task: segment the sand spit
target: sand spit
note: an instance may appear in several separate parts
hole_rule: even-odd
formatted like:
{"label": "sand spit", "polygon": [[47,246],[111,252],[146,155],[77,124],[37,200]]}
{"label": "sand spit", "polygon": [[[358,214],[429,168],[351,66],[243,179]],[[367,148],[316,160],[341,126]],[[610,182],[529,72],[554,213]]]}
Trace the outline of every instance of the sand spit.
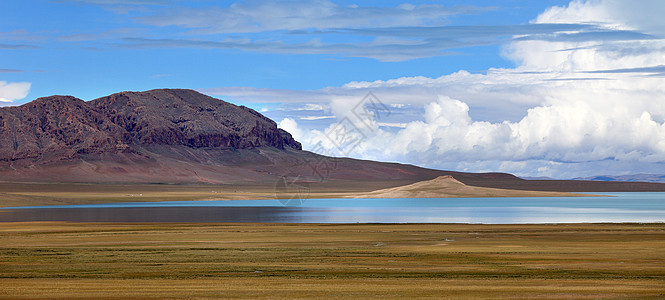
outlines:
{"label": "sand spit", "polygon": [[592,196],[585,194],[558,192],[532,191],[515,190],[491,188],[469,186],[457,180],[449,175],[444,175],[431,180],[423,181],[407,185],[384,189],[380,189],[375,191],[357,194],[349,198],[452,198],[463,197],[467,198],[484,197],[563,197],[586,196]]}

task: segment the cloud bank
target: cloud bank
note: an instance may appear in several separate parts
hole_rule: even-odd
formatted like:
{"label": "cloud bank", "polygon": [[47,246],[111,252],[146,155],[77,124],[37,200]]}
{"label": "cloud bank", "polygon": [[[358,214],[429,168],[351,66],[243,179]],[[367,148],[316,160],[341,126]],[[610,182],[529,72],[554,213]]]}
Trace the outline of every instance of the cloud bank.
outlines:
{"label": "cloud bank", "polygon": [[[436,4],[415,5],[406,3],[391,7],[377,6],[342,5],[323,0],[311,1],[296,0],[275,2],[254,0],[234,3],[228,6],[189,7],[185,5],[175,5],[158,11],[152,14],[135,17],[136,21],[148,26],[174,29],[172,35],[131,37],[120,39],[116,46],[128,48],[207,48],[281,54],[307,54],[370,58],[385,62],[398,62],[454,54],[465,48],[505,44],[514,40],[547,41],[629,41],[655,39],[653,34],[637,31],[629,27],[614,27],[598,22],[579,22],[561,17],[562,13],[550,12],[553,17],[529,24],[487,26],[481,25],[448,26],[449,18],[458,15],[466,15],[491,11],[493,7],[459,6],[447,6]],[[96,0],[92,2],[116,2],[117,0]]]}
{"label": "cloud bank", "polygon": [[[512,69],[491,69],[485,74],[474,74],[462,71],[436,78],[408,77],[384,81],[356,82],[315,91],[282,91],[256,90],[244,96],[244,101],[252,101],[254,96],[278,100],[289,97],[304,104],[320,98],[329,108],[320,114],[333,113],[338,120],[324,129],[307,129],[307,120],[287,117],[279,124],[300,138],[306,149],[317,149],[321,152],[371,159],[398,161],[439,168],[476,171],[506,171],[525,176],[547,176],[563,178],[600,174],[653,173],[662,172],[665,161],[665,78],[663,74],[665,42],[655,28],[664,25],[660,18],[656,21],[641,16],[663,5],[658,1],[574,1],[564,7],[552,7],[537,17],[531,24],[588,24],[614,32],[632,32],[636,38],[630,40],[599,37],[585,38],[516,39],[504,48],[504,54],[518,65]],[[393,114],[368,126],[352,112],[358,102],[369,90],[390,107]],[[352,124],[347,131],[357,135],[356,143],[343,150],[330,136],[342,120]],[[418,120],[393,119],[399,115],[401,104],[422,107],[422,112]],[[240,90],[218,89],[208,93],[234,97]],[[380,126],[381,122],[401,124],[397,127]],[[583,29],[566,33],[571,36],[582,33]]]}
{"label": "cloud bank", "polygon": [[449,16],[461,13],[471,13],[487,10],[487,8],[467,7],[448,7],[443,5],[433,4],[414,5],[406,3],[395,7],[377,7],[353,5],[344,6],[328,1],[321,0],[309,1],[294,0],[277,2],[252,0],[234,3],[227,7],[183,8],[172,9],[163,14],[141,17],[141,21],[149,25],[158,26],[177,26],[196,29],[200,32],[211,33],[240,33],[287,30],[345,28],[387,27],[396,25],[407,26],[419,26],[423,24],[445,24]]}

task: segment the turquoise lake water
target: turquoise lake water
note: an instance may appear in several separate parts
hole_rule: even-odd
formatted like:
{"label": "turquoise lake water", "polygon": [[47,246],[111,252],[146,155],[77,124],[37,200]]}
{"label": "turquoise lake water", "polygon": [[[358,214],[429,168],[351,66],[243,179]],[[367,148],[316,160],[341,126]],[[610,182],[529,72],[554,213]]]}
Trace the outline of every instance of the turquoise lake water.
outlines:
{"label": "turquoise lake water", "polygon": [[665,222],[665,193],[604,193],[608,197],[536,197],[514,198],[411,198],[389,199],[324,199],[198,201],[147,202],[8,208],[0,209],[0,221],[61,221],[84,222],[278,222],[301,223],[477,223],[500,224],[536,223]]}

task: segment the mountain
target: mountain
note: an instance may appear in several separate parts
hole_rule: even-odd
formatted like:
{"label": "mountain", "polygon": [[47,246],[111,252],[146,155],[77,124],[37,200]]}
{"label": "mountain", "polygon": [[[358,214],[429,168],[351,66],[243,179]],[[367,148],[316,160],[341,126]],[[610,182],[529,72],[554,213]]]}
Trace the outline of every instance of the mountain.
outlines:
{"label": "mountain", "polygon": [[365,190],[388,188],[428,180],[447,175],[468,186],[524,190],[593,192],[598,191],[665,191],[665,184],[651,183],[541,180],[525,180],[506,173],[468,173],[427,169],[411,165],[329,157],[301,150],[301,145],[287,132],[278,128],[276,123],[250,108],[239,106],[189,90],[177,89],[158,89],[142,92],[123,92],[86,102],[71,96],[54,96],[37,99],[21,106],[0,108],[0,182],[19,182],[140,183],[182,184],[191,183],[273,185],[281,180],[316,183],[331,191],[352,189]]}
{"label": "mountain", "polygon": [[301,146],[289,133],[278,128],[275,122],[247,107],[234,105],[190,90],[154,90],[142,93],[121,93],[93,100],[88,104],[107,117],[114,124],[122,128],[130,136],[128,141],[140,144],[180,145],[194,148],[202,148],[206,147],[244,149],[267,146],[282,149],[286,147],[300,150]]}
{"label": "mountain", "polygon": [[138,182],[161,183],[271,183],[281,176],[299,176],[311,181],[342,179],[411,180],[432,179],[440,172],[411,166],[345,159],[334,159],[301,150],[301,145],[287,132],[278,128],[276,123],[250,108],[239,106],[189,90],[175,89],[159,89],[143,92],[122,92],[87,102],[70,96],[55,96],[40,98],[22,106],[0,108],[0,181],[70,182]]}
{"label": "mountain", "polygon": [[137,152],[131,146],[146,145],[168,145],[195,148],[215,147],[220,148],[245,149],[264,146],[282,149],[286,147],[299,150],[302,146],[285,131],[277,128],[275,122],[244,106],[238,106],[206,96],[191,90],[155,90],[141,93],[125,92],[87,102],[70,96],[54,96],[41,98],[19,107],[3,108],[0,112],[0,161],[14,161],[29,160],[35,163],[41,163],[80,158],[88,154]]}
{"label": "mountain", "polygon": [[632,175],[603,175],[588,177],[584,177],[574,178],[573,180],[598,181],[614,181],[637,182],[648,182],[665,183],[665,174],[636,174]]}

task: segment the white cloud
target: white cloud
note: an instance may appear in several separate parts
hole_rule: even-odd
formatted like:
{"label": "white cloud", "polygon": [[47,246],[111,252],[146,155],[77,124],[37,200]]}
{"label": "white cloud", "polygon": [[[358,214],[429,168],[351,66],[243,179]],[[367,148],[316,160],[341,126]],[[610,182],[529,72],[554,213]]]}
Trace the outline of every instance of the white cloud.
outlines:
{"label": "white cloud", "polygon": [[332,119],[337,118],[334,116],[304,116],[306,117],[301,117],[298,119],[304,120],[308,120],[310,121],[315,120]]}
{"label": "white cloud", "polygon": [[196,28],[203,32],[210,33],[232,33],[286,30],[345,28],[402,26],[419,26],[423,24],[437,25],[446,23],[446,17],[460,13],[466,13],[487,10],[486,8],[460,7],[448,7],[441,5],[402,5],[394,7],[343,6],[325,0],[305,1],[297,0],[273,2],[252,0],[234,3],[227,7],[186,8],[182,7],[172,10],[165,14],[140,18],[146,24],[158,26],[179,26],[189,28]]}
{"label": "white cloud", "polygon": [[[594,15],[576,16],[574,10],[587,12],[595,6],[585,4],[573,5],[569,8],[554,8],[543,14],[538,21],[528,24],[494,25],[470,25],[452,26],[448,25],[450,16],[477,13],[495,9],[491,7],[453,6],[435,4],[412,5],[407,3],[391,7],[350,5],[346,6],[323,0],[310,1],[296,0],[278,2],[254,0],[238,2],[225,6],[190,7],[183,5],[164,10],[159,10],[153,15],[137,17],[137,21],[150,26],[169,27],[173,33],[166,38],[128,36],[120,40],[119,47],[140,48],[162,47],[166,48],[189,47],[285,54],[315,54],[370,58],[386,62],[395,62],[454,54],[465,48],[509,43],[512,38],[528,41],[632,41],[653,39],[651,31],[642,32],[627,26],[611,26],[596,19],[608,19],[609,12],[601,10]],[[115,2],[119,0],[79,0],[90,2]],[[69,37],[75,39],[90,39],[86,34]],[[182,29],[189,29],[183,36]]]}
{"label": "white cloud", "polygon": [[[518,35],[514,39],[525,41],[585,41],[589,42],[606,41],[637,41],[653,39],[653,36],[635,31],[614,29],[581,24],[577,25],[565,24],[525,24],[509,26],[423,26],[388,28],[364,28],[360,29],[346,28],[335,31],[324,31],[304,32],[298,35],[270,32],[270,39],[251,37],[237,37],[213,40],[204,38],[159,38],[127,37],[117,46],[129,48],[150,48],[154,47],[175,48],[179,47],[225,49],[230,49],[266,53],[291,54],[323,54],[348,57],[365,57],[387,62],[396,62],[422,58],[456,54],[453,49],[502,44],[510,40],[511,36]],[[355,42],[336,43],[320,39],[331,35],[344,35]],[[370,36],[371,38],[358,40],[358,36]],[[293,39],[297,35],[301,39]],[[568,33],[572,30],[578,33]]]}
{"label": "white cloud", "polygon": [[30,90],[31,83],[25,82],[17,82],[9,83],[4,81],[0,81],[0,102],[12,102],[15,100],[26,98]]}
{"label": "white cloud", "polygon": [[[665,164],[665,77],[663,73],[665,44],[661,38],[639,41],[579,41],[517,40],[506,47],[505,54],[519,65],[513,69],[493,69],[484,74],[473,74],[462,71],[436,78],[408,77],[384,81],[352,82],[340,87],[332,87],[316,91],[295,92],[296,98],[311,100],[317,97],[330,105],[330,111],[339,119],[350,118],[356,129],[362,131],[362,140],[349,151],[353,157],[413,163],[425,166],[464,171],[505,171],[524,176],[546,176],[565,178],[600,174],[661,173]],[[653,8],[654,2],[609,1],[574,1],[568,6],[549,9],[536,18],[533,22],[593,23],[603,27],[624,30],[648,30],[663,21],[642,20],[641,13]],[[401,105],[387,105],[394,111],[393,118],[378,120],[380,124],[403,124],[402,128],[387,130],[380,126],[363,127],[362,123],[353,119],[352,109],[369,90],[385,103],[425,107],[420,120],[404,122],[400,117]],[[293,121],[287,125],[300,134],[305,149],[311,149],[320,142],[334,153],[336,147],[330,143],[325,131],[306,129]],[[262,100],[271,93],[262,90]],[[276,98],[281,98],[282,92],[276,91]]]}
{"label": "white cloud", "polygon": [[[366,137],[350,154],[361,158],[407,162],[425,166],[470,171],[506,171],[528,176],[574,177],[586,173],[590,175],[603,171],[623,172],[627,169],[639,167],[646,171],[657,172],[665,160],[665,78],[651,77],[632,72],[603,74],[607,80],[547,80],[563,77],[586,78],[587,73],[555,72],[540,74],[523,73],[512,70],[495,70],[485,75],[460,72],[434,79],[421,77],[372,82],[355,82],[339,88],[329,88],[326,100],[339,120],[345,117],[353,118],[352,110],[368,90],[374,91],[382,101],[403,103],[407,100],[423,105],[425,113],[420,121],[403,122],[399,119],[382,120],[378,125],[396,123],[403,127],[397,131],[385,131],[381,128],[365,128],[361,123],[355,122]],[[309,130],[299,127],[293,122],[294,128],[304,133],[302,141],[305,149],[311,149],[321,141],[335,154],[335,146],[327,142],[326,131]],[[497,121],[480,120],[471,116],[470,102],[481,108],[496,108],[487,111],[498,115]],[[506,112],[502,107],[510,107],[526,103],[530,108],[517,120],[502,121]],[[583,164],[597,168],[583,168]],[[610,166],[605,163],[609,161],[615,162]],[[391,106],[398,113],[399,107]]]}
{"label": "white cloud", "polygon": [[637,1],[615,0],[605,0],[601,1],[597,0],[583,1],[576,0],[563,7],[556,6],[549,9],[537,17],[534,21],[536,23],[590,23],[601,24],[612,29],[639,30],[652,34],[663,35],[662,27],[665,27],[665,20],[662,16],[662,12],[665,11],[665,2],[658,0],[643,0]]}
{"label": "white cloud", "polygon": [[512,43],[505,54],[519,62],[521,69],[535,71],[541,70],[569,72],[655,66],[665,64],[665,58],[663,52],[665,41],[662,29],[665,25],[664,19],[653,14],[665,11],[665,2],[656,0],[634,1],[607,0],[601,1],[593,0],[591,1],[572,1],[567,7],[552,7],[537,17],[533,22],[546,24],[561,23],[580,23],[593,24],[608,30],[630,30],[651,35],[654,37],[640,40],[588,41],[576,43],[570,42],[520,41]]}
{"label": "white cloud", "polygon": [[405,123],[396,123],[382,122],[378,122],[377,125],[381,127],[388,127],[405,128],[409,124]]}
{"label": "white cloud", "polygon": [[323,110],[324,108],[324,106],[319,104],[306,103],[303,107],[297,108],[295,109],[298,110],[310,111]]}
{"label": "white cloud", "polygon": [[293,137],[295,139],[299,141],[302,140],[303,136],[303,131],[298,128],[298,126],[297,122],[293,119],[289,118],[284,119],[278,123],[278,128],[284,129],[286,131],[290,133]]}
{"label": "white cloud", "polygon": [[242,39],[228,39],[221,41],[194,39],[181,39],[123,38],[123,43],[117,46],[128,48],[178,48],[182,47],[193,48],[209,48],[227,50],[231,49],[264,53],[289,54],[323,54],[350,57],[364,57],[386,62],[397,62],[420,58],[448,55],[451,53],[442,50],[449,48],[472,46],[474,45],[466,43],[456,43],[451,46],[449,42],[433,41],[417,41],[416,45],[399,43],[392,41],[380,41],[376,39],[370,42],[344,43],[322,43],[315,39],[297,43],[288,43],[281,41],[258,41]]}

